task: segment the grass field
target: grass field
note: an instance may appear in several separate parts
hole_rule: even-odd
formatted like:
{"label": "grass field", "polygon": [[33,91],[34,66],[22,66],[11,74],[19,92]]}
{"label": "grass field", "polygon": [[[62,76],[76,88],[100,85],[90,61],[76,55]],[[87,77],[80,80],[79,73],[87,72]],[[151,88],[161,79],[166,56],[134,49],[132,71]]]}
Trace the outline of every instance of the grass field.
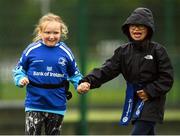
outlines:
{"label": "grass field", "polygon": [[[125,92],[126,84],[122,76],[118,76],[117,78],[112,80],[105,84],[100,87],[100,88],[92,90],[87,94],[88,104],[91,105],[104,105],[108,106],[115,105],[121,105],[123,104]],[[25,92],[25,88],[21,88],[21,89],[15,86],[14,83],[9,81],[8,83],[6,82],[5,84],[4,82],[0,84],[0,100],[24,100],[26,91]],[[175,80],[173,87],[169,93],[168,92],[167,103],[171,105],[178,106],[179,108],[180,96],[179,88],[180,88],[179,82],[180,82],[178,77],[176,77],[178,75],[175,75]],[[88,60],[87,69],[87,73],[91,71],[94,67],[98,67],[101,65],[102,61],[103,60],[94,60],[90,59]],[[71,85],[70,88],[70,89],[73,94],[73,99],[72,99],[67,103],[72,106],[77,106],[79,102],[79,96]],[[10,79],[12,80],[12,76]]]}
{"label": "grass field", "polygon": [[[101,122],[99,121],[107,122],[112,121],[110,122],[115,121],[119,121],[121,116],[122,111],[117,109],[113,109],[103,110],[105,109],[100,110],[96,110],[92,109],[93,110],[88,110],[87,113],[87,119],[88,121]],[[174,109],[167,109],[165,113],[165,117],[164,119],[168,121],[170,120],[173,121],[180,121],[180,110]],[[80,118],[80,114],[79,110],[71,109],[73,110],[69,109],[66,114],[65,118],[65,122],[75,122],[79,120]]]}
{"label": "grass field", "polygon": [[[87,116],[87,119],[93,121],[117,121],[120,119],[121,115],[121,106],[123,105],[125,92],[125,81],[121,78],[123,77],[119,77],[103,85],[101,88],[92,90],[86,95],[87,107],[87,109],[89,109],[88,107],[102,107],[102,109],[97,110],[97,108],[88,110]],[[180,122],[180,108],[179,103],[180,101],[179,96],[180,98],[179,88],[180,88],[178,79],[177,81],[176,79],[173,87],[169,94],[168,92],[167,102],[168,106],[170,106],[165,113],[165,120],[179,120]],[[26,91],[25,92],[25,88],[21,88],[21,89],[17,87],[12,82],[10,83],[4,83],[0,85],[0,100],[10,101],[13,100],[24,100]],[[79,107],[81,101],[79,100],[81,99],[74,89],[71,84],[70,89],[73,94],[73,98],[69,101],[68,102],[68,107],[67,114],[65,117],[65,121],[76,121],[80,119],[79,109],[71,109],[71,107]],[[91,64],[88,69],[90,69],[94,68],[95,64]],[[170,110],[171,106],[176,107],[178,107],[176,109],[172,110]],[[115,109],[110,109],[110,108],[118,107]],[[108,107],[108,109],[107,109],[103,107]]]}
{"label": "grass field", "polygon": [[[105,84],[100,88],[92,90],[87,94],[87,97],[88,105],[103,106],[103,105],[108,106],[122,106],[123,102],[124,102],[125,88],[125,84],[123,80],[116,78],[118,79],[116,79]],[[16,87],[13,83],[5,83],[0,86],[0,100],[24,100],[26,91],[25,88],[20,88]],[[173,88],[168,95],[167,100],[167,104],[179,107],[179,102],[180,102],[178,90],[177,81]],[[79,104],[80,99],[79,95],[74,89],[71,84],[71,86],[70,89],[73,94],[73,98],[69,101],[68,100],[68,105],[73,106],[78,106]]]}

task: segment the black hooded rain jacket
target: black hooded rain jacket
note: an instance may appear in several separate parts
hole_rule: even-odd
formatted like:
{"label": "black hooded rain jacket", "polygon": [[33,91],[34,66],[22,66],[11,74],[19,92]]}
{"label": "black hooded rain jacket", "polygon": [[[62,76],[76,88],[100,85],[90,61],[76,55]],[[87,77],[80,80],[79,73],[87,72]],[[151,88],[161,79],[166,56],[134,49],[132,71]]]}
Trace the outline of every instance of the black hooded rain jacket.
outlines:
{"label": "black hooded rain jacket", "polygon": [[[101,68],[96,68],[89,74],[83,78],[80,82],[89,82],[91,85],[91,89],[100,87],[104,83],[114,78],[120,74],[122,74],[125,80],[131,83],[139,84],[143,84],[144,86],[143,90],[150,96],[149,100],[145,101],[144,107],[139,120],[153,121],[161,123],[163,121],[165,101],[166,99],[166,94],[171,88],[173,84],[173,69],[170,60],[166,51],[164,47],[158,43],[151,41],[151,38],[154,32],[154,22],[152,13],[149,9],[143,8],[138,8],[132,12],[132,13],[127,19],[123,25],[122,30],[127,37],[129,38],[129,42],[123,45],[116,49],[113,56],[105,62]],[[148,35],[144,41],[138,42],[132,40],[129,33],[129,24],[138,24],[145,25],[148,29]]]}

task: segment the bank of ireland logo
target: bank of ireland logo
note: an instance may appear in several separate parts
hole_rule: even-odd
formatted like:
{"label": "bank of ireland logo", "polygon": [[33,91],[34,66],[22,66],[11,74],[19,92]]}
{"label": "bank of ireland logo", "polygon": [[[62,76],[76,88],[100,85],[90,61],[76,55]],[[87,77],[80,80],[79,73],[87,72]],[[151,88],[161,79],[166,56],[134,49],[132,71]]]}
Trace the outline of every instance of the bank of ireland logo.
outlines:
{"label": "bank of ireland logo", "polygon": [[47,71],[52,71],[52,66],[47,66]]}
{"label": "bank of ireland logo", "polygon": [[58,60],[58,64],[62,65],[63,66],[67,65],[66,64],[66,59],[64,57],[60,57]]}

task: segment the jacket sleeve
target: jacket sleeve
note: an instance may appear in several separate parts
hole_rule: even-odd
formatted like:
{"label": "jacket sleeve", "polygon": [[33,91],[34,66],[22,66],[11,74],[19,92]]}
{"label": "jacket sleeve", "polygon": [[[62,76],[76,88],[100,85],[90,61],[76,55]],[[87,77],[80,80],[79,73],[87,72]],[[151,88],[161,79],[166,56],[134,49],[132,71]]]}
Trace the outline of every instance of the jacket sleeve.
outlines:
{"label": "jacket sleeve", "polygon": [[86,76],[81,80],[80,81],[79,83],[85,82],[89,82],[91,85],[90,87],[91,89],[100,87],[102,84],[110,80],[111,80],[116,77],[121,73],[120,64],[120,57],[119,53],[120,55],[118,48],[116,51],[115,49],[114,55],[103,64],[102,67],[93,69],[93,71]]}
{"label": "jacket sleeve", "polygon": [[157,97],[158,97],[165,94],[172,88],[174,78],[173,80],[173,68],[170,60],[166,51],[162,46],[161,48],[157,49],[156,57],[158,66],[157,65],[158,71],[158,75],[156,80],[151,83],[147,84],[144,89],[152,98]]}

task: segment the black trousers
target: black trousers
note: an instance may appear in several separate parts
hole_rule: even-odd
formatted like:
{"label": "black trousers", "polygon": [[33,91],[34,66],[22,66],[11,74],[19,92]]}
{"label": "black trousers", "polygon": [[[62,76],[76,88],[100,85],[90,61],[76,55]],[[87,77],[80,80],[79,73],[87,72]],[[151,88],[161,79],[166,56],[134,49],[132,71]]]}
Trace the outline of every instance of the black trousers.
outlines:
{"label": "black trousers", "polygon": [[137,120],[139,121],[136,121],[135,120],[134,125],[131,135],[155,135],[155,127],[156,123],[155,122],[147,121]]}
{"label": "black trousers", "polygon": [[50,113],[44,112],[33,111],[31,112],[26,112],[25,122],[26,120],[25,127],[25,134],[28,135],[41,135],[41,132],[44,125],[44,133],[42,134],[49,135],[60,135],[62,123],[63,122],[63,118],[64,116],[62,115]]}

